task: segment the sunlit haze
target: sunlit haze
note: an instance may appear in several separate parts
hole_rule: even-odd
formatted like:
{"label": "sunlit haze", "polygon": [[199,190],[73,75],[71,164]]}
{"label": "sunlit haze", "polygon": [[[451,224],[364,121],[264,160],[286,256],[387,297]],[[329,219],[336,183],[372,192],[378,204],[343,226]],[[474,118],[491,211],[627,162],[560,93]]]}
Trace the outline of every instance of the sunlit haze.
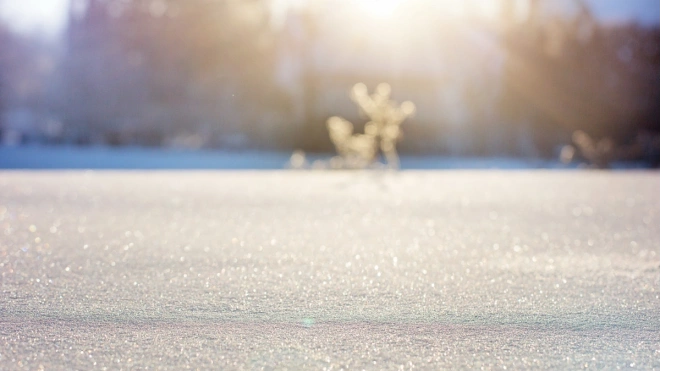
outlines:
{"label": "sunlit haze", "polygon": [[[8,22],[11,27],[20,32],[45,32],[51,34],[59,31],[65,24],[69,0],[0,0],[0,16]],[[630,19],[634,19],[647,24],[659,23],[659,3],[642,0],[587,0],[595,16],[604,21],[620,21]],[[403,0],[371,0],[357,2],[359,12],[365,12],[370,18],[381,19],[388,19],[393,16],[396,10],[409,1]],[[446,0],[441,2],[449,12],[462,14],[471,5],[483,14],[491,15],[498,11],[498,0],[465,1],[461,0]],[[316,2],[310,0],[272,0],[272,8],[274,12],[283,12],[290,8],[297,8],[307,6]],[[424,4],[432,4],[431,1]]]}
{"label": "sunlit haze", "polygon": [[363,11],[368,13],[372,16],[379,18],[388,18],[392,16],[394,12],[404,1],[402,0],[375,0],[373,1],[362,1],[358,2],[359,8]]}
{"label": "sunlit haze", "polygon": [[69,0],[0,0],[0,17],[5,20],[15,29],[20,32],[39,32],[54,33],[59,31],[65,23]]}

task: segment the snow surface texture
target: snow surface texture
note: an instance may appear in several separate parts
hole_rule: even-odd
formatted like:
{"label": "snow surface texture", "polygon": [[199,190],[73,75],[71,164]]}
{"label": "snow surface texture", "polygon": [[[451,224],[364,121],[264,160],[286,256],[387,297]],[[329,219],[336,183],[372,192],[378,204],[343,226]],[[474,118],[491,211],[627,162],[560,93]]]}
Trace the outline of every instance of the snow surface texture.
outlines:
{"label": "snow surface texture", "polygon": [[172,172],[0,171],[0,370],[51,369],[390,370],[660,370],[660,179],[658,171],[486,171],[325,172],[309,171]]}

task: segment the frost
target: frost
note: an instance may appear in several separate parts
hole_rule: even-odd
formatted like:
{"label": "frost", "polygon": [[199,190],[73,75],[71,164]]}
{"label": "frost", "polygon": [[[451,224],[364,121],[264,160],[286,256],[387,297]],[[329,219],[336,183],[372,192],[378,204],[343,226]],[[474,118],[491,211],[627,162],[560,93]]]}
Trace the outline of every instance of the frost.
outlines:
{"label": "frost", "polygon": [[[326,123],[331,141],[339,155],[331,159],[330,168],[349,168],[356,169],[369,167],[377,162],[379,153],[382,153],[389,167],[395,169],[401,167],[396,147],[397,141],[401,139],[403,134],[400,125],[404,120],[415,113],[415,105],[410,101],[406,101],[399,104],[390,99],[391,91],[390,85],[386,83],[379,84],[373,94],[369,95],[366,85],[362,83],[358,83],[353,86],[349,96],[358,106],[361,113],[369,119],[364,128],[364,133],[354,133],[354,127],[352,123],[341,117],[337,116],[330,117]],[[303,151],[296,150],[289,160],[289,168],[305,168],[307,164]],[[316,162],[312,168],[328,168],[324,163]]]}
{"label": "frost", "polygon": [[[642,171],[589,173],[581,171],[410,171],[378,177],[340,171],[327,173],[273,172],[92,172],[89,184],[83,185],[83,173],[70,171],[56,173],[8,171],[0,174],[0,199],[6,210],[0,229],[14,228],[0,240],[1,370],[183,369],[220,370],[284,369],[295,370],[405,370],[578,370],[587,362],[590,370],[658,370],[660,366],[660,312],[659,173]],[[35,190],[27,197],[19,185]],[[55,235],[47,232],[50,227],[60,227]]]}
{"label": "frost", "polygon": [[613,141],[609,138],[604,138],[598,141],[596,141],[584,132],[579,130],[573,133],[572,139],[586,160],[588,160],[594,167],[601,168],[605,168],[609,167],[610,163],[613,159],[615,148]]}
{"label": "frost", "polygon": [[378,85],[374,94],[369,95],[365,84],[357,83],[352,89],[350,97],[358,106],[361,112],[371,120],[365,124],[364,134],[352,134],[353,124],[337,116],[329,118],[327,124],[331,138],[346,167],[366,167],[376,160],[378,149],[382,152],[389,166],[393,168],[399,168],[399,159],[396,148],[396,143],[402,136],[401,123],[407,118],[415,113],[415,106],[411,101],[406,101],[398,105],[390,99],[391,89],[390,84],[382,83]]}
{"label": "frost", "polygon": [[632,144],[616,144],[612,137],[607,137],[597,140],[581,130],[577,130],[572,135],[573,145],[567,145],[563,147],[560,153],[560,161],[563,163],[569,163],[573,161],[578,152],[590,167],[605,169],[606,168],[612,168],[615,162],[630,161],[640,157],[648,157],[660,151],[660,141],[651,137],[648,133],[639,133]]}

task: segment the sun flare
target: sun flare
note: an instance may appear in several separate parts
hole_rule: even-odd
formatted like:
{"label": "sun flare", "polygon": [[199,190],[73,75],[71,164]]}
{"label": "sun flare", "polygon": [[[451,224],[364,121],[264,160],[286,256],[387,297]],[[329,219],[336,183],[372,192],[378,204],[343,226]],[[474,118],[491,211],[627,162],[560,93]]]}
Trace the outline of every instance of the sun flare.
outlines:
{"label": "sun flare", "polygon": [[367,13],[371,16],[380,19],[386,19],[390,18],[394,14],[397,9],[405,0],[359,0],[356,1],[358,8]]}

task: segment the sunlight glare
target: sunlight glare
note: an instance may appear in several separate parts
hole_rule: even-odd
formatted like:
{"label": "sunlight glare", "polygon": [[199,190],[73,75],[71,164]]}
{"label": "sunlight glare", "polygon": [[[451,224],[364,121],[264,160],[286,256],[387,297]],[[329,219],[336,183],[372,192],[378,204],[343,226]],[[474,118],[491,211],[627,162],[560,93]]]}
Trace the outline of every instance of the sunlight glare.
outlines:
{"label": "sunlight glare", "polygon": [[0,21],[7,22],[10,27],[22,33],[29,33],[35,31],[40,31],[52,34],[57,32],[63,28],[67,18],[68,0],[22,0],[6,1],[0,0]]}
{"label": "sunlight glare", "polygon": [[501,2],[507,0],[485,0],[476,2],[477,7],[478,11],[482,16],[491,18],[492,17],[497,16],[501,9]]}
{"label": "sunlight glare", "polygon": [[388,19],[393,15],[395,11],[400,5],[405,0],[365,0],[363,1],[357,1],[358,6],[365,12],[376,18],[381,19]]}

